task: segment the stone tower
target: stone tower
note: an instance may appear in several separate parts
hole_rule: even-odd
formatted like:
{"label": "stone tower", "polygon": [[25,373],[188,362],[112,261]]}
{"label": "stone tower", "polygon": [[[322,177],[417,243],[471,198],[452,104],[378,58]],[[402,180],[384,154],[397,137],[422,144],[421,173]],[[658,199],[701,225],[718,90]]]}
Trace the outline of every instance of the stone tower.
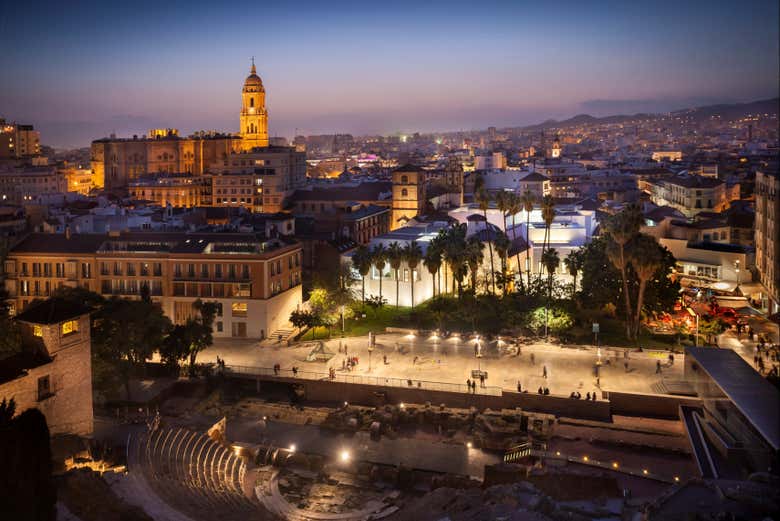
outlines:
{"label": "stone tower", "polygon": [[408,221],[423,212],[426,200],[425,193],[425,171],[408,163],[394,171],[392,175],[392,187],[393,193],[392,214],[390,226],[391,230],[404,226]]}
{"label": "stone tower", "polygon": [[261,79],[257,74],[253,58],[250,74],[246,79],[242,91],[242,108],[240,116],[240,129],[239,134],[242,138],[241,148],[244,152],[259,147],[267,147],[269,143],[268,134],[268,116],[265,105],[265,90]]}
{"label": "stone tower", "polygon": [[561,154],[562,150],[560,141],[559,136],[556,135],[556,136],[553,142],[551,152],[551,156],[553,159],[557,159],[561,157]]}

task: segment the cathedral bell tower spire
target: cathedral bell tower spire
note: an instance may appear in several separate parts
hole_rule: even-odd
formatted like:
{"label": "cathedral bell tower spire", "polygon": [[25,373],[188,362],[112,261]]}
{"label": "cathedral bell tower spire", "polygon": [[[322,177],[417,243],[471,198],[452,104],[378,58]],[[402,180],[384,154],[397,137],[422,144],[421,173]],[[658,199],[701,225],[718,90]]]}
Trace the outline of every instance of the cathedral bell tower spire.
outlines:
{"label": "cathedral bell tower spire", "polygon": [[247,151],[260,147],[265,147],[269,145],[267,115],[265,104],[265,90],[261,78],[257,75],[254,59],[252,56],[250,74],[246,79],[242,91],[242,109],[240,115],[240,127],[239,134],[242,138],[241,149]]}

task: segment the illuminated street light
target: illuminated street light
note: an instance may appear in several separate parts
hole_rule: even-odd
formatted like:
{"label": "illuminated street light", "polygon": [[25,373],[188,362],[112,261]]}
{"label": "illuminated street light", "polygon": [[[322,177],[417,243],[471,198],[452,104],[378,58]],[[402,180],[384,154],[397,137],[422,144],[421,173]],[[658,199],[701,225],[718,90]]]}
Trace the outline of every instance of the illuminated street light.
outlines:
{"label": "illuminated street light", "polygon": [[348,462],[350,459],[350,453],[346,450],[342,450],[340,454],[340,460],[343,462]]}
{"label": "illuminated street light", "polygon": [[294,453],[296,450],[296,446],[295,444],[291,444],[289,447],[289,451]]}
{"label": "illuminated street light", "polygon": [[468,441],[466,445],[467,447],[467,448],[471,449],[473,446],[472,442],[470,440],[469,443]]}

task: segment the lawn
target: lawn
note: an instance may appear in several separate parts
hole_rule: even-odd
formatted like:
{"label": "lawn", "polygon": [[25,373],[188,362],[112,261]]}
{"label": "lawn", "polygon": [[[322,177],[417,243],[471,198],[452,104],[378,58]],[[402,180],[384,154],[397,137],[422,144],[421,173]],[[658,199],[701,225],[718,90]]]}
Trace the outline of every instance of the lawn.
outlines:
{"label": "lawn", "polygon": [[[384,332],[386,327],[415,327],[413,310],[409,307],[398,307],[387,305],[379,309],[374,309],[367,306],[365,313],[366,317],[358,316],[345,320],[345,328],[343,336],[347,337],[358,336],[365,336],[371,331],[378,333]],[[340,323],[333,326],[330,334],[327,327],[321,327],[310,329],[299,339],[303,341],[341,336]]]}

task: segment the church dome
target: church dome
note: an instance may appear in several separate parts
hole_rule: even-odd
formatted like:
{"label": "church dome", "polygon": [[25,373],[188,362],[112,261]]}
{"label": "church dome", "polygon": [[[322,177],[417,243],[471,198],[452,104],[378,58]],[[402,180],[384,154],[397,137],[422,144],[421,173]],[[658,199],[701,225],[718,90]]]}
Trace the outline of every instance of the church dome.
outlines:
{"label": "church dome", "polygon": [[253,62],[251,69],[250,75],[246,78],[244,86],[245,88],[252,87],[262,91],[264,89],[263,84],[261,78],[257,75],[256,70],[254,63]]}

